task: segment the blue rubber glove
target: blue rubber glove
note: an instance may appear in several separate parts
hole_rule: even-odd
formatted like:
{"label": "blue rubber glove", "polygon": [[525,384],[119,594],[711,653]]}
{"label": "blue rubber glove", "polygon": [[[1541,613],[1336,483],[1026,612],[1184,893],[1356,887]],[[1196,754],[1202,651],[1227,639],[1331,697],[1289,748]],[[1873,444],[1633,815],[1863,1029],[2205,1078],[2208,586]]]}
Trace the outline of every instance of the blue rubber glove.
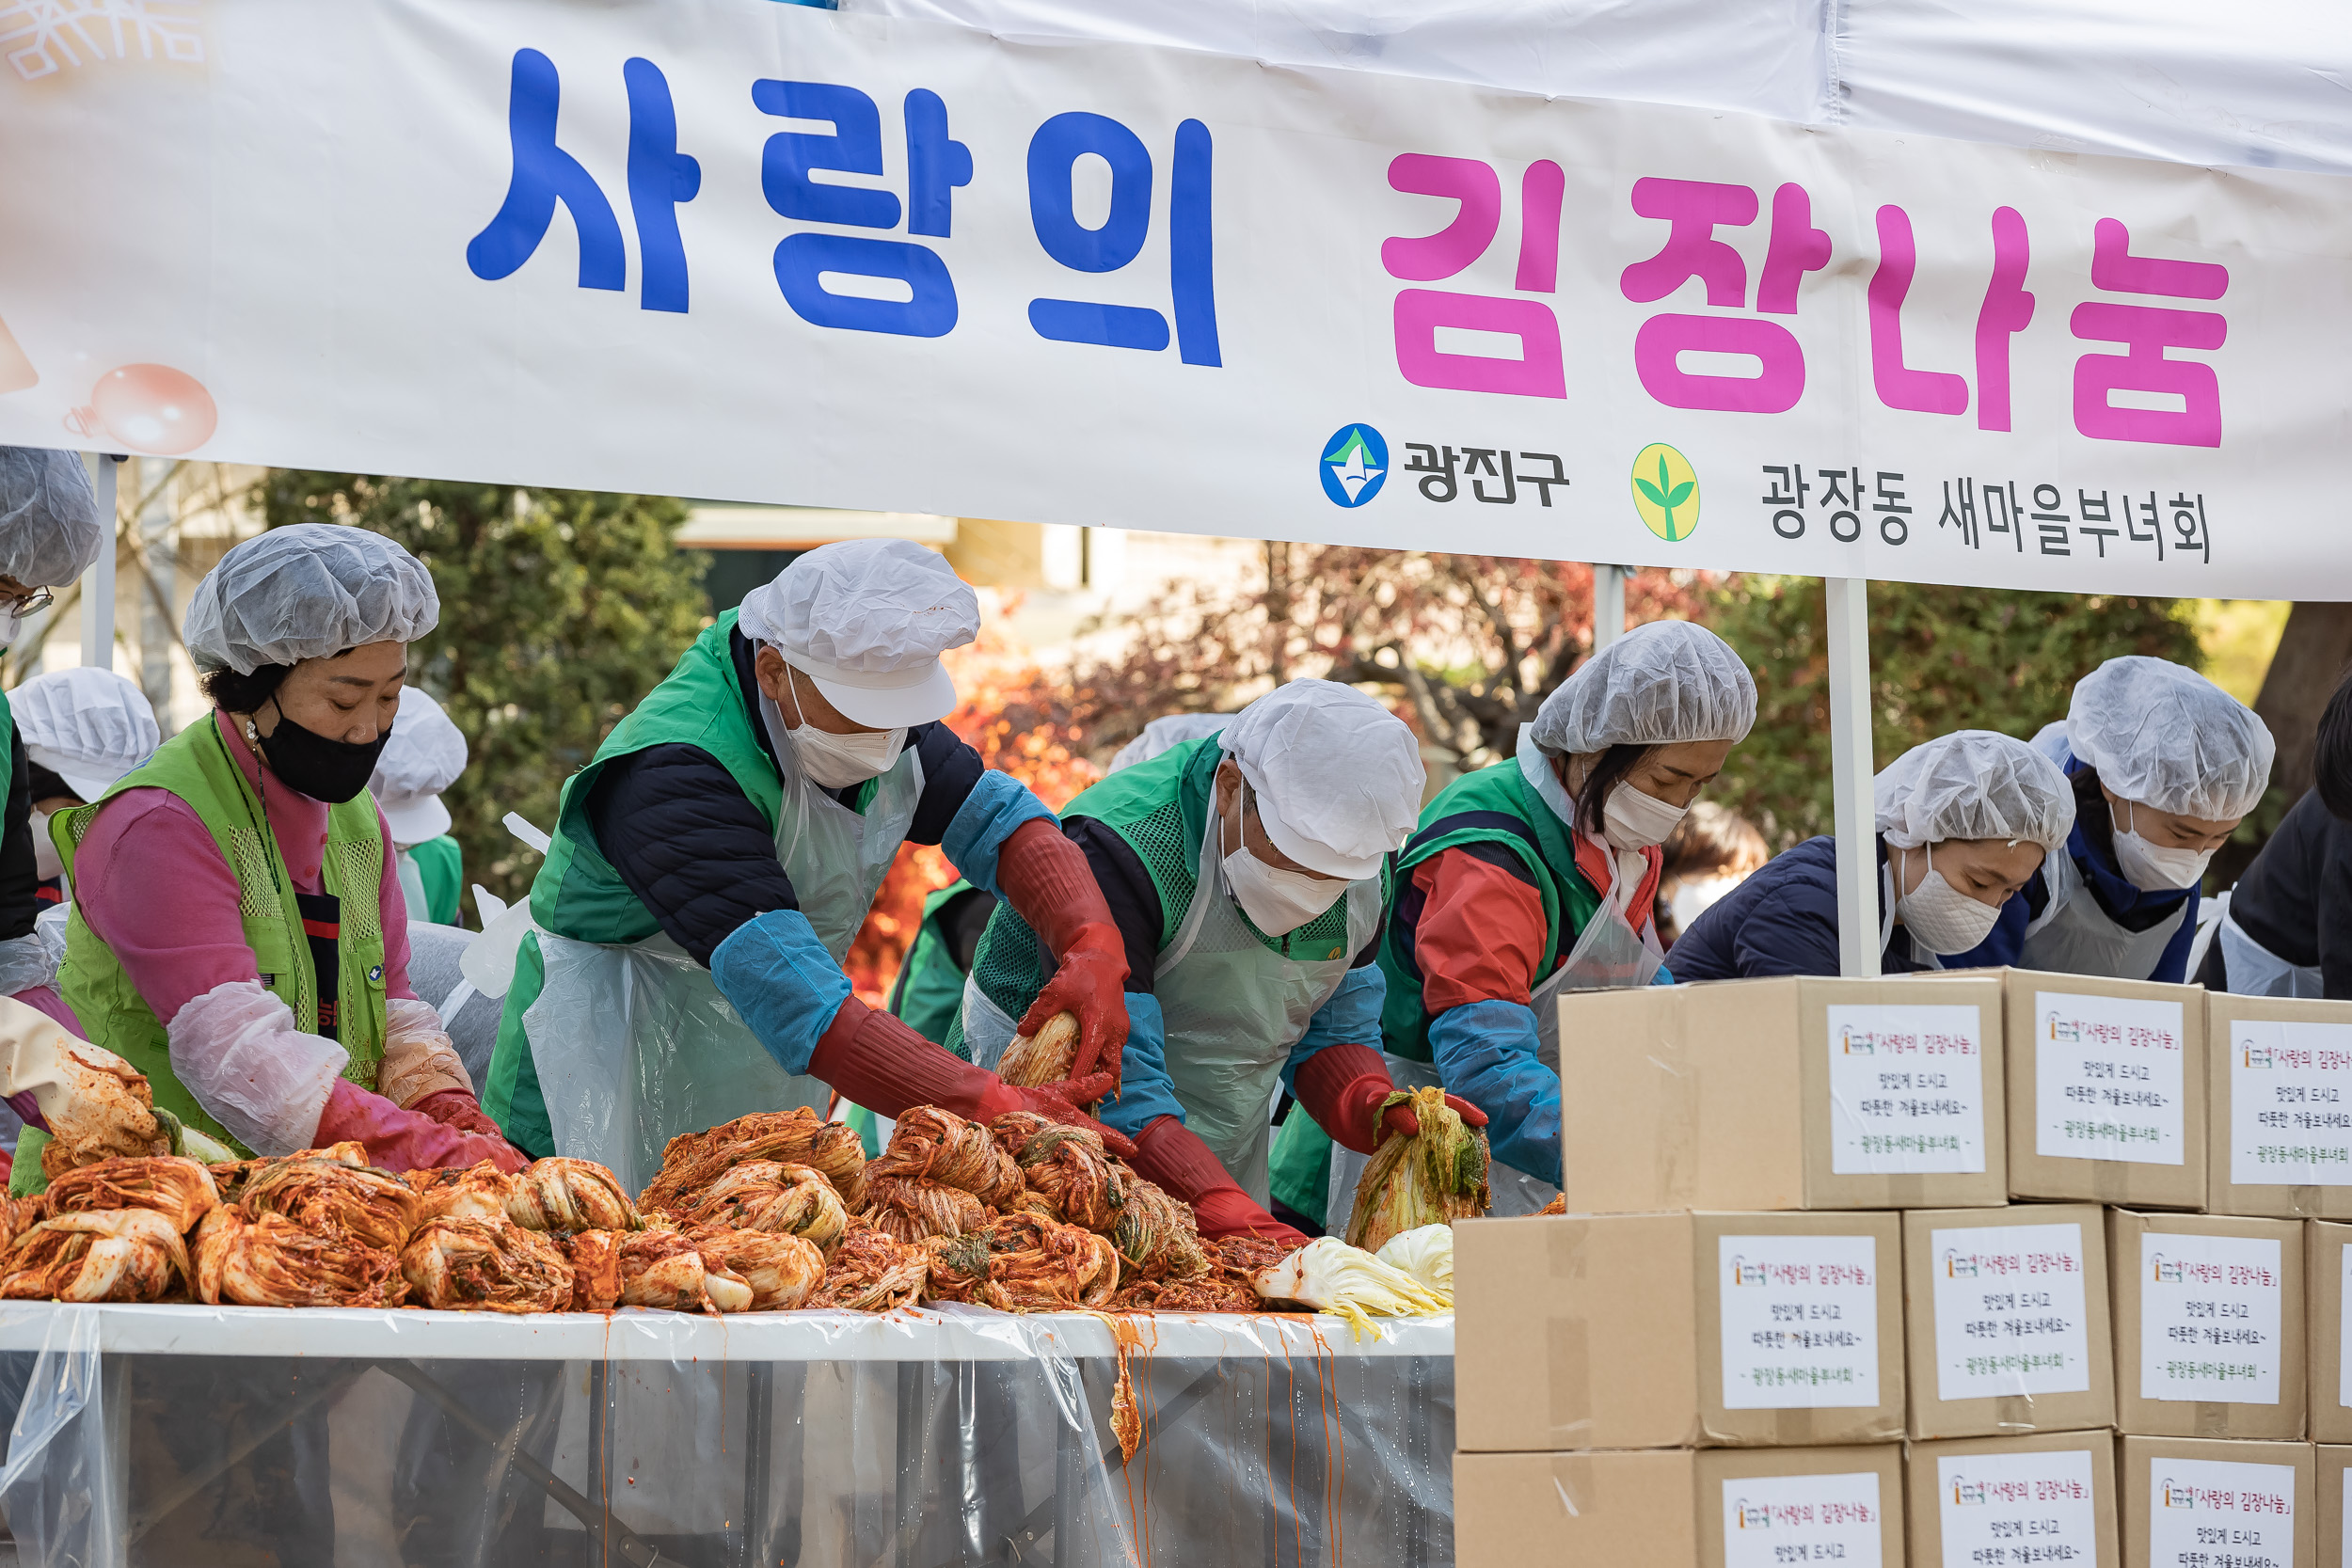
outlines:
{"label": "blue rubber glove", "polygon": [[816,1045],[853,990],[848,978],[800,911],[770,911],[739,926],[712,953],[710,970],[717,989],[785,1071],[796,1075],[806,1075]]}
{"label": "blue rubber glove", "polygon": [[1537,1022],[1531,1006],[1494,999],[1447,1009],[1431,1022],[1429,1038],[1444,1085],[1487,1114],[1490,1148],[1495,1159],[1557,1187],[1561,1177],[1561,1081],[1538,1057]]}
{"label": "blue rubber glove", "polygon": [[1122,1076],[1119,1098],[1099,1107],[1098,1120],[1129,1136],[1137,1137],[1153,1120],[1169,1116],[1182,1123],[1185,1111],[1176,1098],[1166,1065],[1165,1018],[1155,995],[1130,990],[1124,996],[1130,1027],[1121,1055]]}
{"label": "blue rubber glove", "polygon": [[1027,821],[1041,819],[1055,823],[1054,814],[1024,784],[1002,770],[987,769],[981,775],[949,824],[941,840],[941,849],[965,880],[997,897],[1004,895],[996,880],[998,853],[1007,839]]}
{"label": "blue rubber glove", "polygon": [[1366,1044],[1376,1050],[1381,1039],[1380,1020],[1386,996],[1385,974],[1377,964],[1368,964],[1348,971],[1334,993],[1314,1014],[1298,1041],[1295,1043],[1282,1073],[1283,1086],[1295,1096],[1295,1075],[1305,1061],[1330,1046],[1346,1043]]}

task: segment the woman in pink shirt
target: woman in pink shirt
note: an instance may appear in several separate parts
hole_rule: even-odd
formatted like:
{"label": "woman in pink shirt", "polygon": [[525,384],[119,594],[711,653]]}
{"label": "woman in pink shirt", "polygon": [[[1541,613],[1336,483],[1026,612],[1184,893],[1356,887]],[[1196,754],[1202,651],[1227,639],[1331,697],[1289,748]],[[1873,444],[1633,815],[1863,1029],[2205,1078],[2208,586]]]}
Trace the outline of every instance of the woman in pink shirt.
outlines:
{"label": "woman in pink shirt", "polygon": [[438,602],[426,569],[397,544],[356,528],[299,524],[239,544],[196,589],[184,638],[216,711],[169,741],[93,805],[61,816],[56,837],[76,891],[61,986],[87,1035],[148,1074],[157,1105],[257,1153],[276,1154],[348,1139],[364,1143],[373,1164],[395,1170],[493,1161],[510,1170],[526,1164],[489,1122],[436,1013],[408,986],[405,910],[389,834],[365,786],[397,713],[408,643],[433,629]]}

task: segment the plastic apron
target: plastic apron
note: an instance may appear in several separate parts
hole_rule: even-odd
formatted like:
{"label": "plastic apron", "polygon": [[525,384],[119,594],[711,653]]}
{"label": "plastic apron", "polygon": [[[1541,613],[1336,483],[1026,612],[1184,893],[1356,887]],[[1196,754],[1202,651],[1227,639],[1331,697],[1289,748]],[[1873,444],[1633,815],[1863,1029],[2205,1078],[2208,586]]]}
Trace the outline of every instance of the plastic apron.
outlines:
{"label": "plastic apron", "polygon": [[2147,980],[2187,915],[2185,899],[2169,917],[2144,931],[2130,931],[2114,921],[2100,905],[2072,853],[2060,852],[2044,863],[2051,905],[2042,919],[2027,929],[2019,959],[2021,968],[2131,980]]}
{"label": "plastic apron", "polygon": [[2325,985],[2319,966],[2295,965],[2277,956],[2245,931],[2224,910],[2217,939],[2221,944],[2227,990],[2233,994],[2302,999],[2325,999]]}
{"label": "plastic apron", "polygon": [[[700,1132],[749,1112],[828,1107],[832,1091],[817,1078],[787,1073],[717,990],[711,974],[661,932],[628,945],[588,942],[540,930],[546,985],[522,1018],[559,1152],[605,1163],[629,1192],[650,1183],[670,1137]],[[866,813],[852,812],[804,778],[771,705],[762,701],[783,774],[774,846],[806,918],[836,962],[846,956],[912,822],[924,783],[917,752],[907,749],[881,780]]]}

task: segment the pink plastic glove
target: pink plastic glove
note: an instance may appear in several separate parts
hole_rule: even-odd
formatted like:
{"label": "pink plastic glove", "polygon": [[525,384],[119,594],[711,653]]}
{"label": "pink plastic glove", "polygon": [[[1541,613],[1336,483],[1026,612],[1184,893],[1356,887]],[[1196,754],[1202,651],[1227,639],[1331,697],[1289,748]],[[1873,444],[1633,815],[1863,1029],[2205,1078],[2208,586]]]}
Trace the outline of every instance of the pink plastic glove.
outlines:
{"label": "pink plastic glove", "polygon": [[449,1089],[426,1096],[406,1108],[459,1132],[503,1139],[502,1131],[482,1110],[474,1096],[463,1090]]}
{"label": "pink plastic glove", "polygon": [[[1007,839],[998,856],[997,881],[1006,900],[1037,935],[1056,962],[1054,972],[1021,1021],[1016,1033],[1032,1037],[1061,1011],[1073,1013],[1081,1032],[1068,1079],[1084,1080],[1099,1072],[1110,1072],[1116,1093],[1129,1024],[1123,987],[1129,972],[1124,944],[1083,848],[1062,835],[1056,824],[1041,818],[1025,823]],[[1089,1096],[1071,1095],[1072,1100],[1087,1103]]]}
{"label": "pink plastic glove", "polygon": [[321,1114],[312,1145],[322,1148],[349,1139],[362,1143],[373,1165],[392,1172],[440,1167],[469,1167],[485,1158],[509,1174],[524,1169],[531,1160],[500,1137],[464,1133],[415,1111],[406,1111],[344,1079],[337,1079]]}

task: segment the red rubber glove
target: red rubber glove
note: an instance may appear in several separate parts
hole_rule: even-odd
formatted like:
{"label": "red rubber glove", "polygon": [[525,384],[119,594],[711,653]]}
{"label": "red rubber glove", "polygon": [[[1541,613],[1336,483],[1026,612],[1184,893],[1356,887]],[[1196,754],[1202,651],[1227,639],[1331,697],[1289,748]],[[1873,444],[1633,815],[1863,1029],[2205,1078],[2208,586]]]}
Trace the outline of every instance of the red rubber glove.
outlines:
{"label": "red rubber glove", "polygon": [[475,1097],[462,1090],[449,1088],[427,1096],[406,1108],[459,1132],[503,1139],[502,1131],[482,1110]]}
{"label": "red rubber glove", "polygon": [[501,1137],[474,1135],[445,1125],[430,1117],[401,1109],[389,1100],[362,1089],[348,1080],[337,1080],[321,1115],[313,1141],[320,1148],[350,1139],[362,1143],[373,1166],[395,1172],[437,1167],[469,1167],[487,1158],[508,1174],[524,1169],[532,1161]]}
{"label": "red rubber glove", "polygon": [[1242,1191],[1205,1143],[1173,1116],[1163,1116],[1151,1122],[1137,1136],[1132,1163],[1138,1172],[1193,1208],[1201,1236],[1209,1239],[1253,1234],[1293,1247],[1307,1245],[1309,1238],[1276,1219]]}
{"label": "red rubber glove", "polygon": [[1110,1074],[1100,1073],[1034,1089],[1007,1085],[995,1074],[957,1058],[890,1014],[871,1009],[853,996],[845,1001],[812,1054],[808,1072],[856,1103],[893,1119],[915,1105],[933,1104],[982,1124],[1011,1111],[1028,1111],[1099,1133],[1109,1152],[1133,1160],[1137,1147],[1127,1138],[1079,1112],[1076,1104],[1099,1099],[1112,1089]]}
{"label": "red rubber glove", "polygon": [[[1293,1095],[1334,1141],[1358,1153],[1369,1155],[1391,1134],[1416,1135],[1421,1128],[1409,1103],[1400,1103],[1382,1113],[1379,1107],[1394,1088],[1380,1053],[1361,1044],[1339,1044],[1321,1050],[1302,1063],[1294,1074]],[[1445,1101],[1471,1128],[1486,1125],[1487,1116],[1468,1101],[1448,1094]]]}
{"label": "red rubber glove", "polygon": [[1059,1012],[1073,1012],[1079,1022],[1080,1038],[1069,1077],[1074,1081],[1107,1070],[1116,1093],[1129,1024],[1123,985],[1129,973],[1124,943],[1083,850],[1048,820],[1037,819],[1025,824],[1006,840],[999,852],[996,883],[1014,911],[1036,933],[1059,964],[1021,1021],[1017,1033],[1032,1037]]}

